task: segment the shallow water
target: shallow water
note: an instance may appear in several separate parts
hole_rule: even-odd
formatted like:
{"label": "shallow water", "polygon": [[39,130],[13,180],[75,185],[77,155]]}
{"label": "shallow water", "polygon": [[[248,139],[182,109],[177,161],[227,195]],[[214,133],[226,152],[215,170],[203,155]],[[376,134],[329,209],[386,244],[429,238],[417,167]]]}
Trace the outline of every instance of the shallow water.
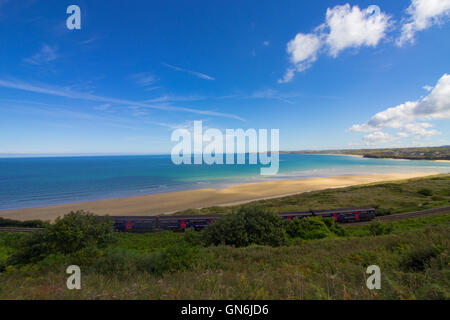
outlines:
{"label": "shallow water", "polygon": [[278,179],[296,179],[300,178],[379,173],[437,172],[446,173],[450,172],[450,163],[442,163],[430,161],[404,161],[384,159],[369,159],[357,157],[324,155],[281,154],[280,159],[280,170],[277,176],[260,176],[260,165],[173,165],[169,155],[130,156],[55,157],[41,158],[0,158],[0,210],[4,210],[115,198],[183,190],[213,187],[222,188],[230,185]]}

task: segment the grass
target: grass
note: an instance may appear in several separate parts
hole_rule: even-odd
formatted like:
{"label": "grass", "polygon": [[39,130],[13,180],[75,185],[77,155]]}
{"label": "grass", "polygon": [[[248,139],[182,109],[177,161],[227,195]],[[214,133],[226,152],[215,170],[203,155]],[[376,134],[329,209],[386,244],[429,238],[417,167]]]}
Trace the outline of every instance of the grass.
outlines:
{"label": "grass", "polygon": [[118,240],[114,247],[122,249],[133,250],[140,253],[148,253],[153,252],[160,249],[165,249],[169,247],[177,244],[183,240],[183,234],[169,231],[164,231],[160,232],[141,234],[123,233],[119,235]]}
{"label": "grass", "polygon": [[249,204],[223,207],[211,207],[200,209],[191,209],[175,213],[177,214],[206,214],[229,213],[244,206],[253,205],[257,204],[267,208],[272,208],[280,212],[287,211],[301,211],[340,208],[365,207],[369,206],[377,209],[378,213],[385,214],[390,214],[421,210],[446,206],[450,206],[450,173],[438,176],[419,178],[386,183],[377,183],[366,185],[309,192],[285,197],[255,201]]}
{"label": "grass", "polygon": [[[400,234],[407,231],[411,231],[421,229],[428,226],[450,225],[450,214],[440,214],[427,217],[410,218],[393,222],[384,222],[383,224],[392,226],[392,229],[391,233],[396,234]],[[349,225],[344,227],[346,236],[352,237],[356,237],[371,236],[370,225],[356,226]]]}
{"label": "grass", "polygon": [[[7,266],[0,276],[0,299],[449,299],[450,278],[449,259],[450,214],[408,219],[388,223],[393,226],[391,235],[369,236],[366,230],[368,226],[345,226],[346,236],[307,241],[299,239],[290,245],[276,248],[252,245],[241,249],[228,246],[208,247],[190,247],[192,259],[188,265],[159,273],[151,271],[156,256],[184,242],[184,234],[163,232],[150,234],[117,234],[118,241],[106,249],[91,253],[87,251],[77,256],[53,256],[39,264],[17,267]],[[77,261],[82,271],[82,291],[68,291],[65,286],[66,276],[65,267],[84,255],[84,259]],[[382,289],[373,291],[366,288],[365,283],[367,265],[379,264],[382,274]],[[0,252],[13,252],[16,241],[28,235],[0,233]]]}

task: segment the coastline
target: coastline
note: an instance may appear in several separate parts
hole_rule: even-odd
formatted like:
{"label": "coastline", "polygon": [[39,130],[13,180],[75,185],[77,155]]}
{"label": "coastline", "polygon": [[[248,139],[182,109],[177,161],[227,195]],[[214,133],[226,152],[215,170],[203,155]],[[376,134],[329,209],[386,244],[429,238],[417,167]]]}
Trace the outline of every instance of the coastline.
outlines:
{"label": "coastline", "polygon": [[[385,159],[389,160],[408,161],[429,161],[441,163],[450,163],[450,160],[441,160],[423,159],[408,159],[390,158],[366,158],[369,159]],[[326,154],[313,154],[316,155],[323,155],[342,156],[346,156],[364,158],[364,156],[363,155],[347,154],[336,154],[328,153]]]}
{"label": "coastline", "polygon": [[52,206],[0,211],[0,217],[18,220],[31,220],[35,219],[52,220],[73,210],[88,210],[98,215],[145,216],[151,216],[171,213],[192,208],[201,208],[205,207],[235,205],[253,201],[286,196],[306,192],[331,188],[338,188],[371,183],[400,180],[439,174],[439,172],[417,172],[409,173],[370,174],[300,179],[296,180],[281,180],[261,182],[237,185],[218,190],[212,188],[173,192],[104,200],[92,201]]}
{"label": "coastline", "polygon": [[312,154],[315,155],[324,155],[339,156],[345,156],[356,157],[363,158],[363,156],[362,155],[346,154],[338,154],[329,153],[325,154]]}

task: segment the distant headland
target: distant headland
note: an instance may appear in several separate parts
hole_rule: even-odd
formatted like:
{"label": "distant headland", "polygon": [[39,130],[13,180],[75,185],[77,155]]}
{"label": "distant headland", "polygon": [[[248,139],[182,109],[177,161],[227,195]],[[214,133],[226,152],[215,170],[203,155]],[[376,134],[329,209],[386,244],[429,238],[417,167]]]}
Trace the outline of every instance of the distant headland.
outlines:
{"label": "distant headland", "polygon": [[285,151],[279,152],[285,154],[323,154],[346,155],[355,155],[367,158],[383,158],[396,159],[419,160],[443,160],[450,161],[450,146],[441,146],[439,147],[423,147],[401,148],[366,149],[353,149],[331,150],[323,150],[319,151],[315,150],[291,151]]}

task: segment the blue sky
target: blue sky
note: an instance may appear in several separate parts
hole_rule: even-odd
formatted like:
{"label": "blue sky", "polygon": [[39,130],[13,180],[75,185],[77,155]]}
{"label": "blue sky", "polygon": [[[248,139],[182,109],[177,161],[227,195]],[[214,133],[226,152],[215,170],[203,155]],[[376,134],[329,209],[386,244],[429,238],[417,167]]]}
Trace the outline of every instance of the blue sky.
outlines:
{"label": "blue sky", "polygon": [[[450,0],[347,1],[84,1],[30,1],[0,0],[0,154],[169,153],[174,143],[170,142],[171,132],[178,127],[191,127],[193,120],[204,120],[204,126],[222,129],[253,128],[280,129],[280,149],[285,150],[376,147],[428,146],[450,144],[449,120],[450,116],[450,44]],[[73,3],[81,8],[81,30],[68,30],[66,8]],[[368,8],[372,5],[379,6],[380,13]]]}

